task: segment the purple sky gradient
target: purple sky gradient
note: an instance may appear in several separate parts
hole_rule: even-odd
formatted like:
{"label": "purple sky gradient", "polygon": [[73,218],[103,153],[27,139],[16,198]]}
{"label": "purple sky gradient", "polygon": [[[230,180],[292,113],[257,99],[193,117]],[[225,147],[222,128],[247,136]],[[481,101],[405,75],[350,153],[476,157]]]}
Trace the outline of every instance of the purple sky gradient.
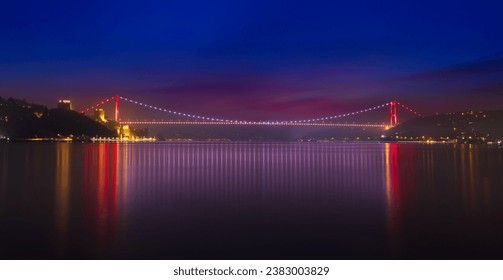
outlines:
{"label": "purple sky gradient", "polygon": [[382,104],[392,100],[398,100],[426,114],[467,109],[503,109],[503,20],[500,14],[502,5],[494,2],[426,1],[392,3],[368,1],[341,4],[333,2],[225,1],[205,2],[165,1],[111,1],[106,3],[90,1],[82,5],[63,2],[8,3],[0,16],[0,96],[22,98],[51,106],[60,98],[70,98],[79,110],[105,97],[119,95],[163,107],[196,114],[226,117],[261,119],[290,119],[331,115]]}

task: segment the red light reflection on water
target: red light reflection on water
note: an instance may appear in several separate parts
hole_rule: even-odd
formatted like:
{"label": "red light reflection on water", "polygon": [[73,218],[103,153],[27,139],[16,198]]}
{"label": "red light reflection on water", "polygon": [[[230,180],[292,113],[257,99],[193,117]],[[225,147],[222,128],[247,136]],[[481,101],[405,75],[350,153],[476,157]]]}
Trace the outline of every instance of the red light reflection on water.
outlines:
{"label": "red light reflection on water", "polygon": [[396,251],[397,247],[396,241],[400,233],[400,188],[399,173],[398,144],[391,143],[387,143],[385,147],[386,177],[387,214],[387,219],[391,250]]}
{"label": "red light reflection on water", "polygon": [[96,241],[96,250],[103,251],[112,246],[115,239],[118,221],[118,186],[119,182],[118,177],[118,144],[99,144],[98,149],[92,145],[86,145],[85,149],[84,166],[84,201],[83,205],[84,211],[84,221],[87,225]]}

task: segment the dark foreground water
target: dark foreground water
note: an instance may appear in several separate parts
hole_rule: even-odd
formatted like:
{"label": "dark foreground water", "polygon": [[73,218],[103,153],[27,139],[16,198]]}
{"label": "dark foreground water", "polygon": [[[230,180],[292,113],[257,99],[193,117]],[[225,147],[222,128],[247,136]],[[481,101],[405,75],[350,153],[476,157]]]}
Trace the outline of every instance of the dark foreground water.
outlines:
{"label": "dark foreground water", "polygon": [[60,144],[42,143],[0,143],[0,259],[109,259],[411,259],[472,259],[503,258],[503,149],[471,146],[400,144],[359,144],[337,143],[310,144],[290,143],[251,144],[247,143]]}

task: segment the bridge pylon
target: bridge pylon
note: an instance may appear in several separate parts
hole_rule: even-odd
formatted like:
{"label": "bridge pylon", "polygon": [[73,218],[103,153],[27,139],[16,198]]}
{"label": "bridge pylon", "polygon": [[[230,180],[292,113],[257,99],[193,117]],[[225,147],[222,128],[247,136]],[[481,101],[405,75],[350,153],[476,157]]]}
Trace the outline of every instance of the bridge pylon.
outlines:
{"label": "bridge pylon", "polygon": [[118,95],[116,95],[115,98],[115,121],[118,122],[119,120],[119,101],[120,99]]}
{"label": "bridge pylon", "polygon": [[390,104],[390,126],[393,127],[397,125],[397,103],[396,101],[392,101]]}

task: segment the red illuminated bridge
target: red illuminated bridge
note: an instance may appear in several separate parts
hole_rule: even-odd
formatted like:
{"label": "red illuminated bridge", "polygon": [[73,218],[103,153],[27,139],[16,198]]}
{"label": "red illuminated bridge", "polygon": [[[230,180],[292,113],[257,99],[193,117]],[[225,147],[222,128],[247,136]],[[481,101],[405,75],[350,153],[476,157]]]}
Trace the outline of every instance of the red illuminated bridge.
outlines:
{"label": "red illuminated bridge", "polygon": [[[401,108],[417,116],[421,116],[418,112],[396,101],[387,102],[387,103],[357,111],[336,115],[309,119],[289,120],[281,120],[259,121],[231,119],[224,119],[220,118],[180,112],[154,106],[138,101],[119,96],[115,96],[102,100],[93,106],[81,111],[81,113],[85,114],[92,110],[99,108],[113,100],[115,103],[115,120],[121,124],[130,125],[233,125],[256,126],[291,126],[336,127],[351,127],[378,128],[387,129],[398,124],[398,118],[397,109]],[[156,121],[157,120],[127,121],[119,119],[119,105],[121,100],[135,105],[139,107],[146,108],[168,116],[168,120]],[[387,113],[387,118],[386,122],[377,123],[344,123],[343,120],[352,117],[374,111],[383,110]]]}

